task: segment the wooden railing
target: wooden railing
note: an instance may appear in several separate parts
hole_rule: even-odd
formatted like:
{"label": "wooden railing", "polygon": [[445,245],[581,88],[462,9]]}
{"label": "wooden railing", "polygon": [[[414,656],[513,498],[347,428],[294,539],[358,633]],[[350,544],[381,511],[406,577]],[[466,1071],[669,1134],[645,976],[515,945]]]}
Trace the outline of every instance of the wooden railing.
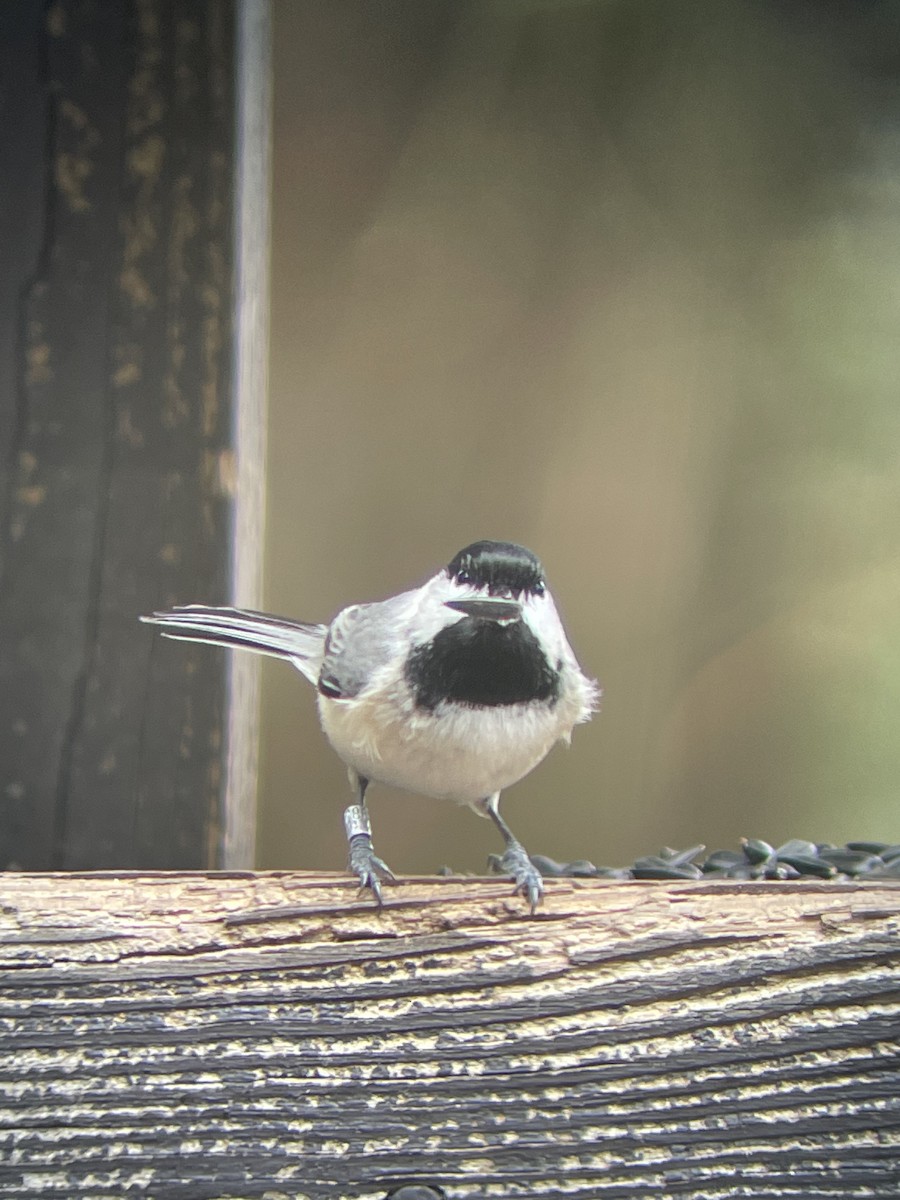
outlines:
{"label": "wooden railing", "polygon": [[0,875],[0,1192],[5,1197],[284,1198],[379,1200],[404,1183],[440,1188],[447,1197],[805,1198],[900,1195],[900,884],[549,881],[546,901],[533,920],[502,879],[410,880],[390,889],[380,912],[345,877],[296,873],[108,873]]}

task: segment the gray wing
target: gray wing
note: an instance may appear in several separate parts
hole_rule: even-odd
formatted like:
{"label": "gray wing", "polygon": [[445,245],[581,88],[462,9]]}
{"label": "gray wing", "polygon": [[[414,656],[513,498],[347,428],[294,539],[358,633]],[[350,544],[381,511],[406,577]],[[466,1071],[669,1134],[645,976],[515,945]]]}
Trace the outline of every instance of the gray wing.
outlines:
{"label": "gray wing", "polygon": [[141,617],[142,621],[160,626],[164,636],[177,639],[245,649],[290,660],[313,684],[317,681],[324,651],[327,625],[302,623],[260,612],[233,608],[190,605]]}
{"label": "gray wing", "polygon": [[366,686],[374,673],[397,657],[406,653],[405,633],[411,600],[417,593],[410,591],[380,602],[351,606],[339,613],[329,628],[318,683],[319,692],[332,698],[345,699],[358,695]]}

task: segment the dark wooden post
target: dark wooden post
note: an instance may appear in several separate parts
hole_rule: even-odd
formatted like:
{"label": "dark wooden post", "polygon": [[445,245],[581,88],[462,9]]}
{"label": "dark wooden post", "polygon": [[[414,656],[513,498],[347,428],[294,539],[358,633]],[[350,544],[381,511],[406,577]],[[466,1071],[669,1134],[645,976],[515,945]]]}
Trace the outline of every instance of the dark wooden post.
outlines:
{"label": "dark wooden post", "polygon": [[0,868],[193,867],[220,863],[225,658],[169,649],[136,623],[141,611],[194,597],[228,600],[234,467],[232,360],[232,249],[235,7],[229,0],[19,0],[0,7],[3,203],[0,207],[0,377],[0,430],[4,433],[0,508]]}
{"label": "dark wooden post", "polygon": [[411,880],[391,888],[379,912],[351,880],[330,874],[6,875],[0,919],[0,1191],[7,1198],[149,1195],[174,1200],[382,1200],[392,1187],[412,1182],[441,1186],[449,1200],[501,1198],[779,1198],[896,1197],[900,1192],[900,884],[549,882],[545,907],[531,920],[505,880]]}

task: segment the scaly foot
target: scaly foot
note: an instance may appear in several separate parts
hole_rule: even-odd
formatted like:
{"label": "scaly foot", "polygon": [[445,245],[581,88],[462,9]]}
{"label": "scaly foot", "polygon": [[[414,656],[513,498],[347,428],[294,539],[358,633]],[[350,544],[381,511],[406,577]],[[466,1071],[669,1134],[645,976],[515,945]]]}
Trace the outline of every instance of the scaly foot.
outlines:
{"label": "scaly foot", "polygon": [[515,883],[514,894],[522,894],[528,902],[533,916],[542,898],[544,890],[541,874],[531,861],[524,847],[516,840],[512,838],[502,856],[491,855],[489,861],[492,867],[500,873],[510,875]]}
{"label": "scaly foot", "polygon": [[374,852],[371,839],[364,835],[358,835],[350,840],[349,855],[350,870],[358,876],[361,888],[371,890],[379,907],[383,904],[381,880],[395,881],[395,877],[392,871]]}

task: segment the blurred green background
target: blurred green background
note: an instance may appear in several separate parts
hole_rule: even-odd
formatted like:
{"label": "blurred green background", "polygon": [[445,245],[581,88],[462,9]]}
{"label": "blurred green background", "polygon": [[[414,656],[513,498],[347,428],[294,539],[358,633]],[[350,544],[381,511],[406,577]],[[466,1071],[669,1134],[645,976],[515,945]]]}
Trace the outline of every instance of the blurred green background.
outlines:
{"label": "blurred green background", "polygon": [[[617,865],[665,844],[735,845],[738,836],[899,839],[896,793],[900,766],[900,220],[900,10],[897,3],[768,3],[745,0],[600,0],[566,4],[505,0],[276,0],[273,299],[266,608],[307,620],[327,620],[346,603],[383,597],[426,578],[472,539],[517,539],[541,555],[577,655],[605,689],[602,713],[504,798],[503,813],[530,851]],[[340,811],[349,798],[344,770],[319,733],[312,690],[287,666],[265,663],[259,865],[340,868],[346,859]],[[376,846],[396,871],[481,870],[500,839],[467,809],[375,788],[371,794]]]}

